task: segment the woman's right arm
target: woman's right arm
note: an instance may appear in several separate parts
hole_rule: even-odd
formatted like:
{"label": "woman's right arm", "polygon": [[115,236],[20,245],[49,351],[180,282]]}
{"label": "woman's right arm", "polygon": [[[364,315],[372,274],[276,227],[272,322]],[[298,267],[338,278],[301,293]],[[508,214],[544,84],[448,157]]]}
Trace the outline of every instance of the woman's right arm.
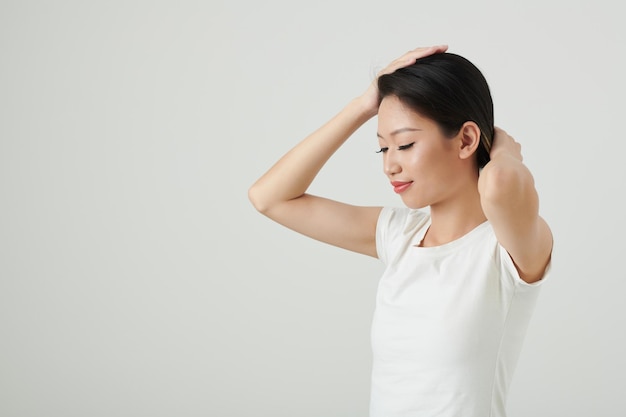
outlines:
{"label": "woman's right arm", "polygon": [[249,198],[256,209],[273,220],[291,229],[317,240],[360,253],[376,257],[375,230],[380,207],[360,207],[346,204],[305,193],[307,189],[323,166],[341,145],[364,123],[376,114],[377,109],[360,97],[352,101],[328,122],[298,144],[286,154],[249,188]]}
{"label": "woman's right arm", "polygon": [[[251,186],[248,193],[250,200],[256,209],[273,220],[295,231],[320,241],[359,253],[376,257],[376,224],[381,208],[355,206],[307,194],[306,191],[323,166],[344,142],[362,125],[378,112],[378,98],[377,79],[375,79],[363,95],[353,100],[329,121],[298,144],[288,152]],[[447,46],[434,46],[410,51],[394,61],[377,75],[391,73],[397,69],[414,63],[416,59],[446,50]]]}

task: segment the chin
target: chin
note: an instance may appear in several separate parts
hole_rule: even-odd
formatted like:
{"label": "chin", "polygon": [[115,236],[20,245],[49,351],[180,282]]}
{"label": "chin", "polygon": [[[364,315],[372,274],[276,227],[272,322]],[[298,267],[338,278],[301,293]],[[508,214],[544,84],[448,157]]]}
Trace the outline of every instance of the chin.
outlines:
{"label": "chin", "polygon": [[403,202],[405,206],[411,209],[423,209],[429,206],[429,204],[425,202],[419,200],[411,199],[406,199],[402,198]]}

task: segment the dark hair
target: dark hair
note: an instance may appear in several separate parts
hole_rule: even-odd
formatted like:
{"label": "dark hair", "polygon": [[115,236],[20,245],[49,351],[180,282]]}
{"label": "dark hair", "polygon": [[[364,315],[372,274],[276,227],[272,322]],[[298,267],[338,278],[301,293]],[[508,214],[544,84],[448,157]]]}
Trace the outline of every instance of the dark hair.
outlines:
{"label": "dark hair", "polygon": [[392,73],[380,76],[378,80],[379,104],[385,96],[396,96],[406,105],[418,113],[435,121],[446,137],[454,137],[466,121],[474,121],[481,131],[480,143],[476,152],[478,167],[482,168],[489,160],[489,153],[494,133],[493,101],[487,82],[480,70],[468,60],[458,55],[450,53],[440,53],[419,59],[412,65],[399,69]]}

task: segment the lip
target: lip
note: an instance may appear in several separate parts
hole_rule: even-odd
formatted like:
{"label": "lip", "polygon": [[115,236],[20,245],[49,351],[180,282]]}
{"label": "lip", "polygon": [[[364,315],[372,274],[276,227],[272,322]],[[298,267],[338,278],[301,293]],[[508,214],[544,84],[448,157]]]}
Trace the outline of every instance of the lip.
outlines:
{"label": "lip", "polygon": [[413,181],[391,181],[391,184],[393,187],[394,192],[398,194],[403,192],[407,189],[412,185]]}

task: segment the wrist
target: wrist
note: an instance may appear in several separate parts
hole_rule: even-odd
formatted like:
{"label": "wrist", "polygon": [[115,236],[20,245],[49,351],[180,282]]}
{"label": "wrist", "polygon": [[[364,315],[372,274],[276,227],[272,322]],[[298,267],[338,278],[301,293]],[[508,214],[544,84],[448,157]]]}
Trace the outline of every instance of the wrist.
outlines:
{"label": "wrist", "polygon": [[360,96],[355,98],[350,102],[349,106],[359,115],[363,122],[368,120],[377,115],[378,111],[378,103],[373,101],[366,96]]}

